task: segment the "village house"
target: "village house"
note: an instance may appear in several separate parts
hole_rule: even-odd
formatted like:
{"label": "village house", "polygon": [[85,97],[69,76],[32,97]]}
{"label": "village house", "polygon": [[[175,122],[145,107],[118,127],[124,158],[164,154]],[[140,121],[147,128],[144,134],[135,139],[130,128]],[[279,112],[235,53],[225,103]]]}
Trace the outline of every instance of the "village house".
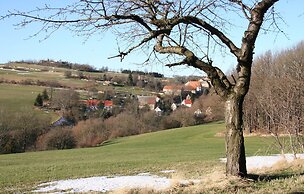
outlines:
{"label": "village house", "polygon": [[177,109],[177,104],[176,103],[172,103],[171,106],[171,110],[174,111]]}
{"label": "village house", "polygon": [[192,100],[190,99],[186,99],[184,100],[183,100],[181,104],[189,108],[192,106]]}
{"label": "village house", "polygon": [[191,106],[192,108],[192,103],[191,96],[189,95],[187,95],[186,99],[183,100],[181,104],[182,105],[183,105],[190,108]]}
{"label": "village house", "polygon": [[163,89],[163,93],[166,95],[180,95],[183,87],[182,85],[165,85]]}
{"label": "village house", "polygon": [[186,83],[185,84],[184,90],[187,91],[189,91],[194,94],[200,93],[202,89],[202,86],[200,82],[198,81],[189,81]]}
{"label": "village house", "polygon": [[105,100],[103,101],[104,105],[104,109],[108,110],[112,110],[113,106],[113,101],[111,100]]}
{"label": "village house", "polygon": [[185,91],[188,91],[194,94],[199,94],[206,93],[210,86],[210,85],[207,80],[201,79],[197,81],[188,81],[185,85]]}
{"label": "village house", "polygon": [[155,105],[157,101],[158,103],[159,99],[157,96],[137,96],[139,104],[139,108],[145,108],[143,107],[148,106],[150,110],[154,110],[155,109]]}
{"label": "village house", "polygon": [[201,78],[203,79],[198,80],[201,84],[203,88],[210,88],[211,86],[210,79],[206,77]]}
{"label": "village house", "polygon": [[193,94],[200,94],[207,93],[205,92],[209,89],[210,85],[208,82],[207,78],[204,78],[197,81],[189,81],[183,85],[165,85],[163,89],[163,93],[166,95],[180,95],[184,92],[189,92]]}
{"label": "village house", "polygon": [[162,114],[162,110],[158,107],[157,106],[154,110],[157,116],[161,116]]}
{"label": "village house", "polygon": [[101,104],[102,102],[103,104],[104,109],[111,110],[113,106],[113,101],[111,100],[103,100],[105,101],[94,99],[89,99],[88,100],[84,100],[80,101],[83,102],[89,110],[98,110],[100,108]]}
{"label": "village house", "polygon": [[98,110],[98,107],[101,101],[102,100],[92,99],[87,99],[89,100],[84,100],[82,101],[86,106],[88,108],[91,110]]}

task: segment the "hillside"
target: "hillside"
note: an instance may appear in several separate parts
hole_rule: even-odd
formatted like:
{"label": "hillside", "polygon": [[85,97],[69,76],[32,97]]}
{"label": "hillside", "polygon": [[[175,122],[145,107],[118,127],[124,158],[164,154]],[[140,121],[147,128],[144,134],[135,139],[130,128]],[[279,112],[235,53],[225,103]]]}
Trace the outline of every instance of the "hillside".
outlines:
{"label": "hillside", "polygon": [[[3,82],[13,83],[11,84],[18,83],[24,85],[37,85],[49,87],[60,87],[76,89],[84,90],[88,90],[94,87],[98,90],[105,90],[111,88],[117,91],[126,92],[130,92],[131,88],[127,87],[122,88],[120,87],[110,87],[99,80],[110,79],[123,80],[128,78],[128,74],[113,72],[109,71],[105,72],[96,72],[80,71],[80,70],[61,67],[57,67],[42,65],[38,63],[22,63],[20,62],[16,63],[12,63],[0,64],[0,81]],[[132,88],[132,92],[138,94],[150,92],[139,88]],[[70,76],[66,76],[66,72],[70,72]]]}
{"label": "hillside", "polygon": [[[124,87],[108,84],[112,82],[99,81],[107,77],[107,79],[122,80],[127,79],[128,74],[112,72],[108,71],[103,73],[101,72],[90,72],[77,70],[83,66],[81,65],[77,65],[78,69],[67,68],[70,66],[52,66],[39,63],[11,62],[12,63],[0,64],[0,103],[1,107],[12,112],[17,112],[23,109],[33,108],[34,102],[37,95],[46,89],[50,92],[53,90],[69,89],[76,90],[80,95],[80,99],[87,99],[93,97],[97,97],[97,92],[107,92],[112,94],[127,95],[131,94],[138,95],[145,95],[153,93],[155,91],[144,88],[125,86]],[[43,114],[49,112],[53,121],[57,120],[60,116],[51,111],[42,111],[38,109],[34,110]],[[65,76],[66,72],[72,73],[69,77]]]}
{"label": "hillside", "polygon": [[[0,155],[0,190],[23,191],[31,188],[38,183],[53,180],[81,177],[87,177],[101,175],[105,176],[118,175],[133,175],[138,173],[147,172],[158,173],[160,170],[173,169],[183,176],[191,178],[200,178],[205,174],[210,172],[217,167],[223,170],[223,166],[218,159],[225,156],[224,138],[215,136],[216,133],[221,131],[225,128],[221,122],[205,125],[185,128],[181,128],[140,135],[136,136],[121,138],[110,141],[99,147],[56,151],[49,151],[25,153],[21,154]],[[258,151],[270,146],[272,142],[272,138],[251,137],[246,139],[248,156],[258,153],[262,155],[266,153]]]}

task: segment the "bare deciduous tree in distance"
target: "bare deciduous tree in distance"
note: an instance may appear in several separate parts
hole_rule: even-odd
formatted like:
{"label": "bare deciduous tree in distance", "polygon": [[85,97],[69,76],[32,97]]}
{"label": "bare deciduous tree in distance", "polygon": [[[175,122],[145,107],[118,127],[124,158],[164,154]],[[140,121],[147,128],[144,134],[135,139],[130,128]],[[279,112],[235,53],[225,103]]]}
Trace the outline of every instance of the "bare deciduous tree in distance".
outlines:
{"label": "bare deciduous tree in distance", "polygon": [[[83,36],[89,36],[111,29],[128,43],[127,48],[115,56],[122,59],[132,52],[141,49],[146,49],[150,51],[147,55],[149,59],[158,54],[167,55],[168,67],[183,65],[188,65],[203,71],[208,75],[215,90],[226,102],[226,152],[227,158],[226,171],[227,175],[247,176],[243,129],[242,111],[244,98],[249,89],[252,63],[255,43],[263,22],[276,16],[272,6],[279,0],[194,0],[190,1],[182,0],[79,0],[72,4],[59,8],[48,6],[27,12],[10,12],[3,18],[18,16],[24,18],[19,25],[23,27],[37,21],[42,24],[41,31],[50,35],[61,27],[65,27]],[[212,64],[209,47],[216,44],[219,49],[227,48],[236,59],[238,76],[232,83],[220,69]],[[239,48],[227,33],[234,25],[225,17],[231,14],[239,17],[236,23],[241,24],[240,20],[245,21],[247,26],[243,29]],[[275,21],[269,25],[277,26]]]}

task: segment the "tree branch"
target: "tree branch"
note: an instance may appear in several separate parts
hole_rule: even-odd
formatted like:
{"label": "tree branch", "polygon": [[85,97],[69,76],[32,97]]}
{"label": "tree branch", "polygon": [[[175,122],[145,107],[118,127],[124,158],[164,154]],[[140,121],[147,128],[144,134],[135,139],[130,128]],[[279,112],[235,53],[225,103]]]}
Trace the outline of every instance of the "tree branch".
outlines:
{"label": "tree branch", "polygon": [[246,30],[242,39],[242,43],[240,56],[238,58],[240,65],[246,65],[242,62],[249,61],[253,62],[252,61],[254,46],[257,37],[264,19],[264,16],[267,11],[274,3],[278,1],[279,0],[264,0],[260,2],[252,9],[251,14],[251,20]]}
{"label": "tree branch", "polygon": [[215,89],[219,95],[225,98],[227,98],[230,92],[230,90],[233,86],[232,85],[225,75],[219,68],[215,67],[212,66],[212,61],[205,62],[199,59],[198,58],[193,52],[182,46],[170,46],[164,47],[163,44],[163,40],[165,36],[163,34],[158,37],[157,45],[156,43],[155,47],[154,47],[157,52],[162,53],[166,53],[177,54],[185,57],[182,61],[170,64],[165,65],[171,67],[187,64],[188,65],[201,70],[205,72],[211,80],[211,82]]}
{"label": "tree branch", "polygon": [[232,2],[237,4],[241,6],[243,13],[248,20],[249,20],[250,22],[251,18],[246,11],[250,12],[248,13],[251,14],[251,8],[246,5],[241,1],[243,0],[229,0]]}
{"label": "tree branch", "polygon": [[222,32],[201,19],[191,16],[184,16],[186,17],[175,18],[171,19],[171,22],[170,22],[172,26],[176,25],[180,23],[189,24],[191,24],[195,26],[199,26],[200,27],[207,30],[211,35],[215,35],[216,36],[229,48],[231,53],[238,57],[240,53],[240,49]]}

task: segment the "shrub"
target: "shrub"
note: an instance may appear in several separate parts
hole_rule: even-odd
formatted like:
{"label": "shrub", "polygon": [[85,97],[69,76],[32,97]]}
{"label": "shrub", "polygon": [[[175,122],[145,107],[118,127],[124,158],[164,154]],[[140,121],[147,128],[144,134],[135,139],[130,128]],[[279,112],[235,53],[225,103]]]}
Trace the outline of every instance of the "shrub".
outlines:
{"label": "shrub", "polygon": [[95,146],[107,140],[108,140],[110,133],[108,129],[106,127],[104,123],[101,119],[89,119],[85,121],[80,121],[76,126],[72,128],[73,134],[77,143],[77,147],[88,147]]}
{"label": "shrub", "polygon": [[70,128],[64,128],[58,127],[51,130],[46,134],[44,138],[44,142],[46,146],[47,149],[70,149],[75,147],[76,145],[76,141]]}
{"label": "shrub", "polygon": [[31,79],[24,79],[26,80],[21,80],[19,84],[24,85],[34,85],[35,83],[35,81]]}
{"label": "shrub", "polygon": [[0,139],[1,153],[10,153],[23,152],[29,150],[35,149],[36,141],[39,136],[44,133],[44,132],[48,127],[50,123],[50,117],[48,116],[39,114],[31,109],[22,109],[18,111],[20,112],[13,113],[7,110],[0,111]]}
{"label": "shrub", "polygon": [[202,97],[204,107],[203,110],[206,115],[205,121],[208,122],[223,120],[224,118],[224,103],[220,97],[216,95],[206,95],[208,96],[203,96],[203,99]]}
{"label": "shrub", "polygon": [[66,78],[71,78],[72,76],[72,72],[70,71],[66,71],[65,70],[64,75]]}
{"label": "shrub", "polygon": [[142,124],[139,120],[137,116],[128,112],[125,112],[121,113],[115,117],[110,117],[109,119],[105,120],[105,125],[108,126],[111,133],[110,138],[113,138],[126,136],[139,134],[142,128]]}
{"label": "shrub", "polygon": [[195,125],[196,121],[195,122],[195,117],[193,109],[189,108],[180,108],[178,109],[172,113],[169,117],[170,118],[173,120],[178,121],[180,123],[180,127],[184,127],[191,126]]}
{"label": "shrub", "polygon": [[181,122],[173,118],[173,117],[168,116],[163,119],[161,124],[163,129],[167,129],[178,128],[182,126]]}
{"label": "shrub", "polygon": [[156,115],[157,114],[153,111],[151,111],[143,113],[140,119],[141,120],[143,125],[143,130],[142,128],[141,132],[149,132],[161,130],[162,128],[160,120],[162,120],[162,118]]}
{"label": "shrub", "polygon": [[46,81],[45,82],[46,87],[47,86],[56,88],[57,87],[64,87],[64,85],[60,84],[58,81],[54,80],[48,80]]}
{"label": "shrub", "polygon": [[26,137],[26,134],[22,131],[15,130],[13,131],[9,131],[0,133],[0,152],[1,154],[18,153],[24,152],[29,146],[33,145],[33,141],[30,140],[26,141],[25,142],[24,137]]}
{"label": "shrub", "polygon": [[12,147],[11,142],[12,138],[8,132],[0,132],[0,154],[3,154],[12,153]]}

